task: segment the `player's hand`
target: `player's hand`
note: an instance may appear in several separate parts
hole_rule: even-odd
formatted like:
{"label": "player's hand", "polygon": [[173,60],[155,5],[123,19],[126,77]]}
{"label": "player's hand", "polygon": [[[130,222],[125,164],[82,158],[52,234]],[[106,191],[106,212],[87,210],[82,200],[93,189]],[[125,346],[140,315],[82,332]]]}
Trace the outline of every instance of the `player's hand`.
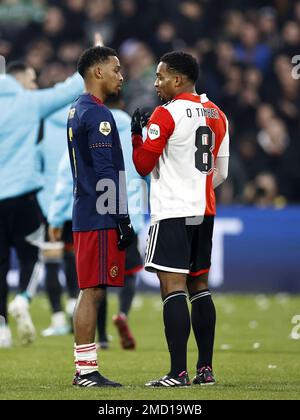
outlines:
{"label": "player's hand", "polygon": [[140,111],[138,107],[134,112],[132,116],[131,125],[131,133],[133,134],[142,135],[142,130],[147,124],[150,117],[150,112],[142,113]]}
{"label": "player's hand", "polygon": [[123,250],[129,246],[134,241],[135,237],[135,233],[130,220],[129,216],[128,216],[120,221],[119,220],[118,227],[119,234],[118,249]]}
{"label": "player's hand", "polygon": [[62,234],[63,229],[61,227],[57,227],[49,226],[48,231],[48,235],[51,243],[52,242],[56,242],[61,240]]}

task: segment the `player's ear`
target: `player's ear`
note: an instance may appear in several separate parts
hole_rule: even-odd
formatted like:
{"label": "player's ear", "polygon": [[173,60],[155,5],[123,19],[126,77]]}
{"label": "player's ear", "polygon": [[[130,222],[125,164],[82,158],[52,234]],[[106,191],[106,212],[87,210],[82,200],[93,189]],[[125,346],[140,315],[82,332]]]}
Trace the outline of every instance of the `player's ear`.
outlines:
{"label": "player's ear", "polygon": [[180,87],[183,83],[183,79],[182,75],[175,75],[174,81],[175,87]]}
{"label": "player's ear", "polygon": [[97,65],[98,66],[94,66],[93,71],[95,78],[99,80],[99,79],[103,79],[103,76],[101,67]]}

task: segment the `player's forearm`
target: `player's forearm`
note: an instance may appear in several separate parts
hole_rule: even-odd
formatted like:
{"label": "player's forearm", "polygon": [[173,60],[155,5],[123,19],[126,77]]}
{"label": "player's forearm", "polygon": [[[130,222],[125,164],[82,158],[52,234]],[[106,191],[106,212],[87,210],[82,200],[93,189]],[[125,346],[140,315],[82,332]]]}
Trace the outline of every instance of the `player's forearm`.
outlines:
{"label": "player's forearm", "polygon": [[141,176],[145,176],[152,172],[158,160],[160,155],[157,153],[152,152],[148,150],[143,147],[143,143],[142,136],[138,135],[132,135],[133,155],[133,160],[135,167],[137,171]]}
{"label": "player's forearm", "polygon": [[216,188],[224,182],[227,178],[228,174],[228,170],[229,158],[227,157],[221,157],[217,158],[213,176],[213,186],[214,190]]}

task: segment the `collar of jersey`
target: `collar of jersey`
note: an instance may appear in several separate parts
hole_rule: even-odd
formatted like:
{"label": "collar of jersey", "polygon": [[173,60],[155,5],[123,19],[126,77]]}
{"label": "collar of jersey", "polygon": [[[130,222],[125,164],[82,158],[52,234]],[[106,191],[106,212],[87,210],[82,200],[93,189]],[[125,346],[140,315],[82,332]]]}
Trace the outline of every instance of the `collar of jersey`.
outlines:
{"label": "collar of jersey", "polygon": [[103,103],[100,99],[95,96],[91,94],[90,93],[91,98],[99,105],[103,105]]}
{"label": "collar of jersey", "polygon": [[206,94],[202,94],[200,95],[188,92],[184,92],[175,96],[173,99],[174,100],[180,99],[192,101],[198,103],[204,103],[208,101]]}

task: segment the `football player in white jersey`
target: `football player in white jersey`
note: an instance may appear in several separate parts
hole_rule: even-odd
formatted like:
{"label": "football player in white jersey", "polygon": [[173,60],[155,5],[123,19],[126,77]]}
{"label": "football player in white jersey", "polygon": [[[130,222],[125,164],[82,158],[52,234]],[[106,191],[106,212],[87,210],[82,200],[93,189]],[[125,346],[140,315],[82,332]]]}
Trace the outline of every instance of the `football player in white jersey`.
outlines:
{"label": "football player in white jersey", "polygon": [[[212,238],[215,210],[215,198],[214,189],[226,179],[228,171],[229,147],[228,122],[223,112],[203,94],[198,96],[195,89],[195,84],[198,77],[198,63],[191,55],[183,52],[172,52],[162,56],[157,68],[155,85],[158,95],[165,103],[154,110],[147,124],[147,139],[143,143],[142,128],[146,121],[137,109],[132,118],[133,160],[137,170],[143,177],[151,172],[151,193],[150,197],[151,219],[145,263],[146,270],[156,272],[160,281],[165,332],[171,359],[171,367],[168,374],[157,380],[148,382],[146,386],[190,386],[187,370],[187,343],[192,325],[199,352],[196,367],[196,375],[192,382],[199,385],[211,385],[215,383],[212,367],[216,312],[208,286],[208,275],[211,263]],[[191,320],[186,300],[186,289],[192,305]]]}

